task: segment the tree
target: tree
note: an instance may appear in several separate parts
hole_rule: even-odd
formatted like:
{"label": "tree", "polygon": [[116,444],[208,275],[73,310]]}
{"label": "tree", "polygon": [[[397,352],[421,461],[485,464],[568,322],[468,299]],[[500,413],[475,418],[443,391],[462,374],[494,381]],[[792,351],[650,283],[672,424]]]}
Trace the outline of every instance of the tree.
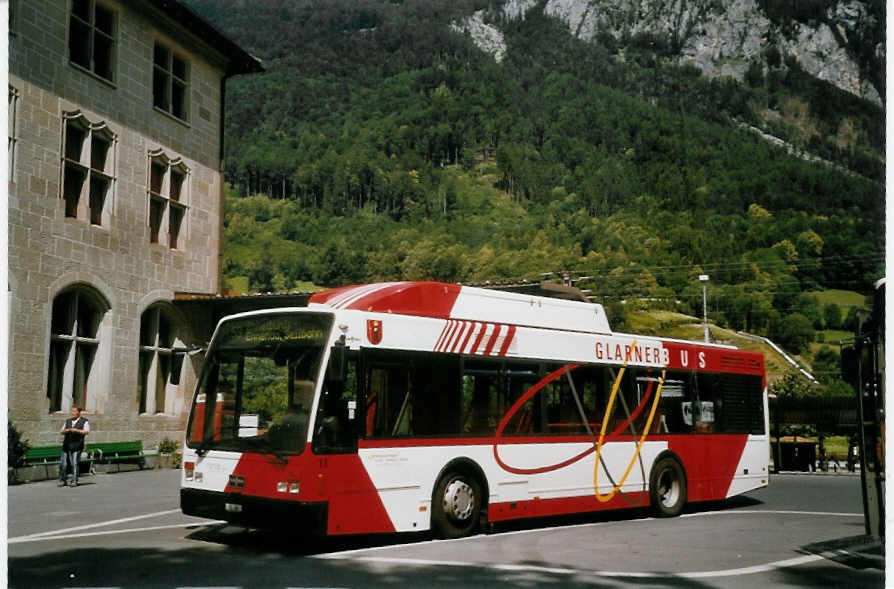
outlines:
{"label": "tree", "polygon": [[773,339],[784,348],[796,354],[799,354],[807,350],[809,345],[814,339],[814,330],[811,321],[807,317],[800,313],[793,313],[784,317],[777,325],[773,335]]}
{"label": "tree", "polygon": [[801,375],[799,371],[795,369],[790,369],[782,378],[772,382],[768,388],[768,392],[775,395],[780,399],[801,399],[811,396],[817,396],[820,392],[816,387],[812,386],[808,380]]}
{"label": "tree", "polygon": [[827,384],[841,376],[841,371],[840,356],[829,346],[823,346],[814,356],[812,365],[814,376],[822,383]]}
{"label": "tree", "polygon": [[854,390],[851,385],[840,379],[832,379],[826,387],[826,396],[831,397],[841,397],[854,398],[855,394]]}
{"label": "tree", "polygon": [[840,306],[836,303],[833,302],[826,305],[823,309],[825,324],[826,328],[829,329],[836,330],[841,329],[842,323],[842,314]]}
{"label": "tree", "polygon": [[17,467],[22,465],[26,453],[31,447],[30,442],[22,437],[21,433],[13,424],[10,419],[8,421],[8,443],[7,447],[8,457],[8,467]]}
{"label": "tree", "polygon": [[252,261],[247,268],[249,276],[249,288],[256,292],[275,292],[273,281],[275,273],[269,257],[264,256],[259,259]]}
{"label": "tree", "polygon": [[810,320],[813,327],[818,330],[823,328],[823,315],[817,297],[802,293],[798,295],[792,308],[792,310],[805,316]]}
{"label": "tree", "polygon": [[605,312],[612,330],[616,332],[624,332],[630,328],[626,305],[616,301],[608,303],[605,307]]}

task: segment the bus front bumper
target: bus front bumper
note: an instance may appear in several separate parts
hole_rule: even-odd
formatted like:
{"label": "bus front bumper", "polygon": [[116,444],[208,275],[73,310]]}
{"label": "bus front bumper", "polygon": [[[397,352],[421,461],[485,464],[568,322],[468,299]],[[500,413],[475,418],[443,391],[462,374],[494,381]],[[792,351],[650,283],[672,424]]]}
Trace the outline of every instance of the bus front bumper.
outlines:
{"label": "bus front bumper", "polygon": [[181,488],[180,493],[180,504],[182,512],[186,515],[226,521],[236,525],[259,528],[285,528],[297,531],[325,534],[327,525],[328,503],[302,502],[278,500],[250,496],[234,493],[228,493],[186,488]]}

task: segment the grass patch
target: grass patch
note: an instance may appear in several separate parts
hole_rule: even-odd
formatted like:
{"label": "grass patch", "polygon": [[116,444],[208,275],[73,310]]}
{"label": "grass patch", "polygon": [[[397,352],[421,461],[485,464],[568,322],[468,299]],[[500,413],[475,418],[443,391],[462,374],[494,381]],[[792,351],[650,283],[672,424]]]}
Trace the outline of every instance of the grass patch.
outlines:
{"label": "grass patch", "polygon": [[663,310],[653,310],[651,311],[636,311],[628,313],[628,320],[631,333],[673,338],[695,340],[701,340],[703,336],[703,327],[698,318],[676,312]]}
{"label": "grass patch", "polygon": [[833,436],[825,438],[824,443],[826,449],[827,457],[830,459],[835,458],[840,461],[845,461],[847,457],[848,445],[848,440],[847,436]]}
{"label": "grass patch", "polygon": [[234,294],[244,294],[249,292],[249,278],[246,276],[235,276],[233,277],[222,277],[224,290],[228,291]]}
{"label": "grass patch", "polygon": [[867,307],[866,297],[864,295],[854,291],[831,289],[826,291],[806,293],[816,298],[820,304],[825,305],[832,303],[836,303],[843,308],[847,308],[855,306],[860,307]]}
{"label": "grass patch", "polygon": [[[847,459],[848,445],[848,436],[839,435],[829,436],[824,438],[824,444],[826,451],[827,460],[837,460],[844,467]],[[804,436],[798,435],[797,442],[818,442],[818,436]],[[782,436],[783,443],[796,441],[794,436]],[[772,442],[776,441],[776,437],[771,437]],[[817,445],[817,460],[819,457]]]}
{"label": "grass patch", "polygon": [[840,340],[851,340],[854,336],[853,332],[842,330],[822,330],[816,334],[822,334],[825,343],[831,345],[837,345]]}

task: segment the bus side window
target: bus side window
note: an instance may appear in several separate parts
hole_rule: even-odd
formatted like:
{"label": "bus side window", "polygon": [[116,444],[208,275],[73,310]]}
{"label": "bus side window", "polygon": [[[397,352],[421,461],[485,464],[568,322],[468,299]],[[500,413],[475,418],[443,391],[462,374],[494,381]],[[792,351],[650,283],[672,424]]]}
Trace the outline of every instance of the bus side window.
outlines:
{"label": "bus side window", "polygon": [[611,388],[611,383],[607,382],[606,377],[607,370],[604,366],[596,365],[584,365],[569,373],[574,383],[577,392],[581,400],[590,430],[594,435],[598,435],[600,431]]}
{"label": "bus side window", "polygon": [[[504,411],[509,411],[513,404],[541,379],[540,366],[536,364],[506,363],[507,396],[504,405]],[[542,405],[540,395],[536,394],[528,400],[510,417],[502,433],[509,435],[531,435],[542,431]],[[502,414],[498,421],[503,419]]]}
{"label": "bus side window", "polygon": [[460,361],[459,356],[447,354],[419,354],[411,358],[409,381],[413,412],[411,419],[414,434],[418,436],[455,435],[460,433],[459,415],[457,409],[460,404]]}
{"label": "bus side window", "polygon": [[366,438],[407,436],[413,433],[411,424],[412,404],[409,387],[408,370],[405,362],[389,354],[387,359],[395,362],[379,362],[385,355],[378,355],[368,363],[366,374],[366,397],[363,412],[363,427]]}
{"label": "bus side window", "polygon": [[696,385],[696,400],[693,407],[696,433],[722,433],[723,415],[723,407],[720,383],[720,379],[718,375],[707,373],[696,373],[695,379]]}
{"label": "bus side window", "polygon": [[[605,387],[603,381],[605,371],[603,367],[594,365],[584,365],[564,373],[547,384],[543,390],[546,419],[545,432],[553,434],[586,434],[589,426],[590,432],[598,435],[605,407]],[[547,372],[552,372],[563,367],[558,364],[551,364],[546,367]],[[581,404],[579,409],[575,396],[575,392]],[[583,417],[580,413],[583,408]]]}
{"label": "bus side window", "polygon": [[492,433],[496,431],[496,427],[503,414],[502,397],[502,387],[501,362],[492,360],[467,360],[463,365],[462,386],[462,415],[463,433],[478,434]]}
{"label": "bus side window", "polygon": [[734,374],[723,374],[719,378],[723,409],[723,418],[722,425],[724,433],[748,433],[759,434],[763,432],[764,423],[763,416],[762,378],[756,375]]}
{"label": "bus side window", "polygon": [[652,431],[661,434],[673,434],[692,433],[693,429],[691,387],[689,382],[690,376],[688,372],[667,371],[662,388],[658,411],[655,417],[657,423],[653,423]]}

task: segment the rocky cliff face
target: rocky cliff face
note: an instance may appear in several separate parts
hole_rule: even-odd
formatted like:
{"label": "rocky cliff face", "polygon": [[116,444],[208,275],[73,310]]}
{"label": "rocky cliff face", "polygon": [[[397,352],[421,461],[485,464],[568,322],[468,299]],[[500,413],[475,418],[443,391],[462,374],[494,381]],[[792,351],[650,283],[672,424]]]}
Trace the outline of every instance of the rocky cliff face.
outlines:
{"label": "rocky cliff face", "polygon": [[[869,2],[854,0],[823,3],[828,7],[813,14],[770,14],[761,6],[771,6],[771,2],[755,0],[547,0],[544,11],[566,22],[572,34],[587,41],[608,35],[621,47],[638,36],[644,35],[661,42],[673,59],[694,65],[709,77],[730,76],[741,80],[750,67],[779,67],[792,58],[807,72],[848,92],[878,104],[883,104],[885,47],[883,38],[884,23],[880,23]],[[469,33],[481,47],[501,60],[505,49],[499,29],[484,22],[479,13],[455,27]],[[537,0],[508,0],[502,10],[504,19],[522,18],[539,4]]]}

